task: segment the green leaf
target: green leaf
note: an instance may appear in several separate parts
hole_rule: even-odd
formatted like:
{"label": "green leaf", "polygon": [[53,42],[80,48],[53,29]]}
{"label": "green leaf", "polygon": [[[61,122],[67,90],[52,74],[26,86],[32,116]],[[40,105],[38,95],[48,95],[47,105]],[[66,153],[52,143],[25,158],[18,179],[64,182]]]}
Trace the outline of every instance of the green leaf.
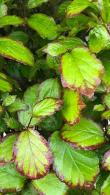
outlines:
{"label": "green leaf", "polygon": [[43,120],[39,125],[39,127],[43,130],[49,132],[53,132],[57,130],[55,129],[61,129],[63,122],[63,120],[60,112],[55,113],[57,114],[48,117]]}
{"label": "green leaf", "polygon": [[3,166],[0,166],[0,192],[1,192],[5,191],[3,192],[9,191],[7,192],[11,191],[9,192],[15,191],[19,191],[23,188],[25,180],[25,178],[18,173],[15,168],[14,164],[7,164]]}
{"label": "green leaf", "polygon": [[62,54],[66,52],[67,51],[65,47],[63,47],[65,46],[60,43],[56,43],[58,42],[54,43],[49,43],[47,47],[47,48],[44,49],[44,52],[49,54],[50,55],[54,57],[55,56],[61,55]]}
{"label": "green leaf", "polygon": [[8,9],[5,3],[4,5],[4,2],[0,2],[0,17],[5,16],[7,13],[7,9]]}
{"label": "green leaf", "polygon": [[24,189],[21,193],[21,195],[39,195],[37,191],[35,190],[34,186],[30,183],[27,185],[26,185]]}
{"label": "green leaf", "polygon": [[18,119],[21,124],[25,127],[27,127],[29,124],[29,127],[32,127],[38,124],[41,120],[40,118],[33,118],[32,115],[32,109],[29,105],[29,108],[27,110],[21,111],[18,112]]}
{"label": "green leaf", "polygon": [[32,66],[34,65],[34,58],[31,52],[21,43],[8,38],[0,38],[0,55],[1,55],[7,58],[15,60],[27,65]]}
{"label": "green leaf", "polygon": [[80,98],[79,94],[77,92],[67,89],[64,90],[63,101],[64,104],[63,105],[62,114],[64,118],[69,124],[73,125],[73,124],[78,122],[80,118],[80,114],[81,108],[82,110],[85,106],[85,105],[81,99]]}
{"label": "green leaf", "polygon": [[84,1],[80,0],[74,0],[74,2],[73,0],[67,8],[67,16],[71,17],[80,13],[89,6],[90,6],[90,1],[88,0],[82,0]]}
{"label": "green leaf", "polygon": [[105,195],[109,195],[110,191],[110,174],[104,182],[101,188],[101,194]]}
{"label": "green leaf", "polygon": [[[37,180],[33,180],[32,183],[36,190],[39,190],[37,191],[41,194],[50,195],[54,194],[57,195],[62,195],[66,194],[67,190],[68,189],[66,185],[58,179],[54,173],[49,173],[49,174],[44,177],[44,178]],[[51,182],[51,186],[50,184]]]}
{"label": "green leaf", "polygon": [[100,55],[98,56],[101,61],[102,61],[104,68],[104,73],[102,79],[102,80],[104,83],[105,85],[106,83],[106,86],[109,90],[110,84],[110,54],[109,56],[110,51],[109,50],[107,51],[108,50],[105,51],[100,53]]}
{"label": "green leaf", "polygon": [[[94,93],[95,89],[100,83],[100,75],[103,71],[103,67],[100,61],[91,54],[88,49],[84,48],[74,48],[71,53],[66,53],[66,54],[62,56],[61,63],[61,69],[62,73],[61,78],[63,87],[66,87],[72,89],[77,89],[80,93],[89,97],[92,97]],[[89,63],[89,67],[88,65]]]}
{"label": "green leaf", "polygon": [[18,122],[19,121],[12,117],[6,117],[8,118],[4,118],[6,124],[8,128],[14,129],[16,132],[18,130],[19,131],[21,127],[21,124]]}
{"label": "green leaf", "polygon": [[28,22],[28,25],[38,33],[43,39],[48,38],[46,39],[52,40],[56,38],[58,34],[57,33],[57,27],[55,23],[54,19],[44,14],[38,13],[39,14],[35,14],[30,17],[27,22]]}
{"label": "green leaf", "polygon": [[105,95],[103,101],[104,104],[109,108],[110,108],[110,93],[109,93]]}
{"label": "green leaf", "polygon": [[102,104],[98,104],[94,106],[93,110],[96,111],[101,112],[105,110],[105,106]]}
{"label": "green leaf", "polygon": [[3,73],[0,72],[0,91],[5,92],[11,92],[13,88],[12,83],[13,82],[10,82],[9,78]]}
{"label": "green leaf", "polygon": [[29,38],[29,37],[25,32],[21,31],[12,31],[9,35],[10,38],[14,40],[23,42],[23,44],[26,44],[28,42]]}
{"label": "green leaf", "polygon": [[56,79],[50,78],[52,79],[48,79],[41,83],[41,85],[39,87],[39,93],[38,100],[42,100],[48,97],[55,98],[60,98],[61,96],[61,87],[59,82],[58,79]]}
{"label": "green leaf", "polygon": [[29,0],[28,3],[28,8],[30,8],[31,9],[39,6],[43,3],[47,2],[49,0]]}
{"label": "green leaf", "polygon": [[53,164],[53,168],[56,172],[57,176],[63,181],[71,187],[73,188],[77,186],[80,187],[84,187],[89,188],[94,185],[93,184],[96,176],[99,172],[99,161],[95,153],[91,151],[77,150],[75,149],[67,143],[60,139],[58,132],[55,132],[50,139],[50,147],[53,154],[53,158],[54,160]]}
{"label": "green leaf", "polygon": [[4,28],[2,27],[9,25],[13,25],[17,26],[20,25],[24,23],[24,20],[21,18],[17,16],[12,15],[14,16],[8,16],[10,15],[6,16],[0,17],[0,28]]}
{"label": "green leaf", "polygon": [[3,139],[3,140],[0,144],[0,162],[11,162],[9,161],[13,160],[13,147],[16,140],[16,135],[14,134],[12,135],[10,135]]}
{"label": "green leaf", "polygon": [[47,141],[41,136],[39,134],[37,131],[33,131],[32,129],[28,129],[28,130],[21,133],[20,134],[14,148],[15,163],[19,172],[20,172],[26,176],[31,179],[35,179],[40,178],[47,174],[48,171],[51,163],[51,154],[48,147]]}
{"label": "green leaf", "polygon": [[102,118],[109,120],[107,119],[110,119],[110,110],[108,110],[104,112],[103,111]]}
{"label": "green leaf", "polygon": [[64,140],[73,144],[74,144],[74,146],[86,149],[95,149],[99,147],[100,145],[104,143],[104,134],[100,127],[97,124],[90,120],[83,118],[81,118],[80,122],[77,124],[73,126],[67,125],[67,124],[62,128],[62,132],[61,135]]}
{"label": "green leaf", "polygon": [[76,38],[71,38],[67,37],[69,38],[64,38],[63,40],[59,40],[59,42],[51,43],[48,44],[47,48],[44,49],[44,53],[45,52],[54,57],[55,56],[56,56],[60,55],[64,53],[68,50],[71,50],[75,48],[75,47],[82,46],[83,44],[83,43],[80,39]]}
{"label": "green leaf", "polygon": [[92,52],[97,53],[104,49],[109,48],[110,48],[110,36],[106,29],[103,25],[99,25],[97,26],[93,29],[91,30],[89,34],[89,38],[88,43],[89,41],[89,47]]}
{"label": "green leaf", "polygon": [[36,103],[38,96],[38,91],[39,85],[37,84],[34,85],[28,88],[27,89],[24,94],[24,97],[23,98],[25,103],[30,105],[34,105]]}
{"label": "green leaf", "polygon": [[12,112],[10,113],[22,110],[26,110],[28,107],[21,99],[17,98],[15,102],[14,102],[10,105],[8,107],[9,112]]}
{"label": "green leaf", "polygon": [[101,14],[102,18],[104,21],[105,22],[108,24],[110,23],[110,0],[98,0],[99,6],[99,7]]}
{"label": "green leaf", "polygon": [[44,117],[52,115],[54,113],[60,109],[62,102],[61,100],[51,98],[47,98],[39,102],[34,106],[33,111],[33,116],[35,117],[39,117],[43,118],[41,117],[45,118]]}
{"label": "green leaf", "polygon": [[102,163],[103,168],[108,171],[110,171],[110,150],[108,150],[104,155]]}
{"label": "green leaf", "polygon": [[3,103],[4,106],[8,106],[15,102],[16,98],[16,95],[11,95],[7,96],[4,100]]}

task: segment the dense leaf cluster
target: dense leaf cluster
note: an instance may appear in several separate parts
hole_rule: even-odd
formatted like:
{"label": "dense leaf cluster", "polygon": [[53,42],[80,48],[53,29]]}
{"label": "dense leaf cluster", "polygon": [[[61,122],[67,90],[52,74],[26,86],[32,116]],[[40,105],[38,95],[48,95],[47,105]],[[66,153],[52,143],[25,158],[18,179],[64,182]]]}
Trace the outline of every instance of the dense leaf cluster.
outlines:
{"label": "dense leaf cluster", "polygon": [[110,0],[10,0],[0,0],[0,194],[13,195],[65,195],[110,195],[110,97]]}

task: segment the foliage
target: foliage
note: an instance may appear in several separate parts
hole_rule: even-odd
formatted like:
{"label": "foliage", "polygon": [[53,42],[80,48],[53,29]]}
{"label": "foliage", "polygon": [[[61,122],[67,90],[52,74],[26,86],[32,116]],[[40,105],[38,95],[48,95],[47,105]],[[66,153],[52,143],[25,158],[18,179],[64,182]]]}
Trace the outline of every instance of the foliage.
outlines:
{"label": "foliage", "polygon": [[0,0],[0,195],[8,194],[17,195],[65,195],[63,194],[72,195],[110,195],[110,0],[15,0]]}

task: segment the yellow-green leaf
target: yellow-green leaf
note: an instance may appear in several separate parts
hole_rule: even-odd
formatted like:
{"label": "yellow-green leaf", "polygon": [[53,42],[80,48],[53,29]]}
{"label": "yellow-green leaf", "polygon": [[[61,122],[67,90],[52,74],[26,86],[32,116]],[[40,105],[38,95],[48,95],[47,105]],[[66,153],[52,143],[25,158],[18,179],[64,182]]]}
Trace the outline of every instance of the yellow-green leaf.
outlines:
{"label": "yellow-green leaf", "polygon": [[31,52],[25,47],[24,46],[21,42],[18,42],[8,38],[0,38],[0,55],[1,55],[7,58],[15,60],[27,65],[33,66],[34,64],[34,58]]}
{"label": "yellow-green leaf", "polygon": [[74,91],[67,89],[64,90],[63,101],[63,105],[62,114],[64,118],[68,123],[72,125],[77,122],[78,122],[80,118],[80,114],[81,108],[82,110],[85,106],[85,105],[81,99],[78,93]]}
{"label": "yellow-green leaf", "polygon": [[103,71],[103,67],[101,63],[95,56],[90,53],[88,49],[84,48],[80,48],[76,47],[78,48],[73,49],[71,53],[66,53],[66,54],[62,56],[61,63],[61,69],[62,73],[61,78],[63,87],[69,88],[71,89],[75,89],[80,92],[80,93],[89,97],[92,97],[97,86],[100,84],[101,80],[100,78]]}
{"label": "yellow-green leaf", "polygon": [[36,31],[37,31],[37,32],[42,38],[46,38],[50,40],[52,40],[56,38],[58,34],[57,33],[57,25],[56,25],[54,20],[53,18],[48,16],[44,14],[38,13],[39,14],[35,14],[30,17],[27,21],[29,26]]}
{"label": "yellow-green leaf", "polygon": [[33,111],[33,116],[36,117],[42,117],[40,118],[52,115],[54,113],[59,110],[62,104],[62,101],[58,99],[48,98],[45,99],[39,102],[34,106]]}
{"label": "yellow-green leaf", "polygon": [[19,172],[20,172],[26,176],[31,179],[35,179],[40,178],[47,174],[48,171],[51,163],[51,154],[48,147],[47,141],[41,136],[40,136],[38,132],[31,129],[27,129],[29,130],[24,131],[21,133],[20,134],[14,148],[14,151],[15,163]]}
{"label": "yellow-green leaf", "polygon": [[21,18],[17,16],[12,15],[12,16],[7,15],[7,16],[0,17],[0,28],[1,28],[8,25],[13,25],[17,26],[23,24],[24,22],[25,21]]}

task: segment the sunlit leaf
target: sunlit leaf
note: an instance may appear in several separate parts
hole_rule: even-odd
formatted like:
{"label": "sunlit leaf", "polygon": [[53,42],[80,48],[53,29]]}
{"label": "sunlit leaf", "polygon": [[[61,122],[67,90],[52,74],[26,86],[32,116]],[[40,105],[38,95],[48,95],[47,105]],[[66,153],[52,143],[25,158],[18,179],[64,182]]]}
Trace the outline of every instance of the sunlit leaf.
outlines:
{"label": "sunlit leaf", "polygon": [[[33,180],[32,183],[36,190],[38,190],[38,192],[46,195],[50,195],[54,194],[59,195],[63,195],[67,192],[67,188],[68,189],[66,185],[58,179],[54,173],[49,173],[49,174],[44,177],[44,178],[37,180]],[[50,184],[51,182],[51,186]]]}
{"label": "sunlit leaf", "polygon": [[46,39],[52,40],[56,38],[57,36],[57,27],[55,23],[54,19],[44,14],[38,13],[39,14],[35,14],[31,16],[28,20],[28,25],[33,29],[37,31],[39,35],[43,38],[48,38]]}
{"label": "sunlit leaf", "polygon": [[2,191],[6,192],[6,191],[10,192],[15,191],[19,191],[23,188],[25,180],[25,178],[18,173],[15,168],[14,164],[7,164],[3,166],[0,166],[0,192],[4,192]]}
{"label": "sunlit leaf", "polygon": [[110,48],[110,36],[106,28],[102,25],[97,25],[95,28],[90,31],[89,36],[89,41],[88,39],[89,43],[89,47],[92,52],[97,53],[104,49],[109,48]]}
{"label": "sunlit leaf", "polygon": [[101,194],[105,195],[109,195],[110,191],[110,174],[104,182],[101,188]]}
{"label": "sunlit leaf", "polygon": [[40,118],[52,115],[54,113],[59,110],[62,104],[62,101],[57,99],[49,98],[47,98],[39,102],[34,106],[33,111],[33,116],[36,117],[42,117]]}
{"label": "sunlit leaf", "polygon": [[28,7],[30,8],[34,8],[39,6],[43,3],[47,2],[49,0],[29,0],[28,3]]}
{"label": "sunlit leaf", "polygon": [[12,135],[10,135],[3,139],[3,140],[0,144],[0,162],[8,162],[12,160],[13,158],[13,147],[16,140],[16,135],[14,134]]}
{"label": "sunlit leaf", "polygon": [[41,100],[42,100],[48,97],[55,98],[60,98],[61,96],[61,87],[59,82],[58,79],[48,79],[44,81],[44,83],[43,81],[39,87],[39,94],[38,99]]}
{"label": "sunlit leaf", "polygon": [[40,178],[47,174],[48,173],[51,162],[51,154],[48,147],[47,141],[41,136],[39,134],[37,131],[33,131],[32,129],[29,129],[21,133],[20,134],[14,148],[15,163],[19,172],[20,172],[26,176],[31,179],[35,179]]}
{"label": "sunlit leaf", "polygon": [[92,97],[94,93],[95,89],[100,83],[100,76],[103,71],[103,67],[100,61],[94,56],[90,53],[88,49],[84,48],[74,48],[71,53],[66,53],[66,54],[62,56],[61,62],[61,66],[62,76],[61,75],[62,83],[63,87],[67,87],[71,89],[77,89],[80,93],[85,95],[89,97]]}
{"label": "sunlit leaf", "polygon": [[67,16],[69,16],[70,17],[80,13],[81,12],[85,9],[90,5],[90,1],[88,0],[82,0],[84,1],[80,0],[73,0],[67,8]]}
{"label": "sunlit leaf", "polygon": [[77,124],[73,126],[67,125],[67,124],[62,128],[62,132],[61,135],[64,140],[73,144],[74,146],[79,147],[86,149],[95,149],[99,147],[100,145],[104,143],[104,134],[100,127],[97,124],[90,120],[83,118],[81,118],[80,122]]}
{"label": "sunlit leaf", "polygon": [[80,118],[80,114],[81,108],[82,110],[85,106],[85,105],[81,99],[78,93],[74,91],[67,89],[64,90],[63,101],[63,105],[62,114],[64,118],[68,123],[72,125],[73,124],[77,122],[79,122]]}
{"label": "sunlit leaf", "polygon": [[61,139],[58,132],[55,132],[50,139],[50,145],[54,160],[53,164],[53,168],[56,172],[57,176],[63,181],[71,187],[74,188],[75,186],[82,187],[90,188],[93,184],[95,180],[96,175],[99,173],[99,162],[97,157],[95,153],[91,151],[77,150],[75,149],[67,143],[62,140]]}
{"label": "sunlit leaf", "polygon": [[1,55],[7,58],[15,60],[27,65],[33,66],[34,64],[34,58],[31,52],[25,47],[24,47],[22,43],[18,42],[8,38],[0,38],[0,55]]}
{"label": "sunlit leaf", "polygon": [[25,21],[21,18],[16,16],[8,16],[10,15],[6,16],[0,17],[0,28],[1,28],[8,25],[13,25],[17,26],[23,24],[24,22]]}

